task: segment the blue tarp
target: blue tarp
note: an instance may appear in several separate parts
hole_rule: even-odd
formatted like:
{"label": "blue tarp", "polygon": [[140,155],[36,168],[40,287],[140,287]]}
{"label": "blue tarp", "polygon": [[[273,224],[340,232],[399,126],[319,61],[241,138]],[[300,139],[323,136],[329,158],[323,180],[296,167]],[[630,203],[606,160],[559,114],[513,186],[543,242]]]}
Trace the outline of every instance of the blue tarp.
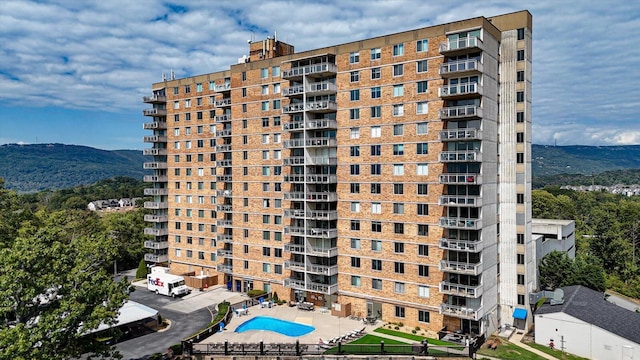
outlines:
{"label": "blue tarp", "polygon": [[516,319],[525,320],[527,316],[527,311],[524,309],[519,308],[515,308],[513,313],[513,317]]}

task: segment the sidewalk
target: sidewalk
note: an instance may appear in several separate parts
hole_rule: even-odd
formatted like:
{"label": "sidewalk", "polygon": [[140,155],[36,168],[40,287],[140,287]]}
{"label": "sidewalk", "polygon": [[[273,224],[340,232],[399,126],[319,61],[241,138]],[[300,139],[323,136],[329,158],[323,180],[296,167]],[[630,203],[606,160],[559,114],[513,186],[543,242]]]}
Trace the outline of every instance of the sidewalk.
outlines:
{"label": "sidewalk", "polygon": [[521,342],[523,337],[524,337],[524,333],[520,334],[517,332],[508,340],[515,345],[533,353],[545,359],[552,360],[557,360],[557,358],[538,350],[531,347]]}

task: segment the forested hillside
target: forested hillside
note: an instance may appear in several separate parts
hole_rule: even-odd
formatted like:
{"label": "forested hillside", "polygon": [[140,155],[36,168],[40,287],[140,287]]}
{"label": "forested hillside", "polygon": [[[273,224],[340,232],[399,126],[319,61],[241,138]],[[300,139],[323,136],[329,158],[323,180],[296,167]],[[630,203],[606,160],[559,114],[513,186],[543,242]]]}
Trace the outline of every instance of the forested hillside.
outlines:
{"label": "forested hillside", "polygon": [[52,190],[69,188],[79,185],[86,185],[94,183],[100,180],[120,176],[125,176],[141,180],[145,172],[142,167],[145,158],[139,150],[123,150],[107,151],[84,146],[57,144],[37,144],[29,145],[7,144],[0,146],[0,177],[5,178],[5,188],[23,192],[34,192],[44,190]]}
{"label": "forested hillside", "polygon": [[534,177],[559,174],[580,174],[589,175],[598,174],[606,171],[622,169],[640,169],[640,145],[618,146],[560,146],[532,145],[532,171]]}

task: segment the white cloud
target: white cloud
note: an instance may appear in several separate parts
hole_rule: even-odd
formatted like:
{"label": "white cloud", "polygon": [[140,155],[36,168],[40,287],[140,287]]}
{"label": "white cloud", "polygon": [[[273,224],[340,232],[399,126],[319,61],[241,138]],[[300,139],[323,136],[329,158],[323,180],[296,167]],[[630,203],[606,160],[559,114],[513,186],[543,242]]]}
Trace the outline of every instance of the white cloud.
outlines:
{"label": "white cloud", "polygon": [[[225,70],[247,51],[246,40],[253,35],[258,39],[277,31],[279,39],[290,43],[301,51],[477,16],[488,16],[520,10],[522,5],[494,0],[481,3],[458,0],[443,2],[428,2],[407,0],[389,1],[285,1],[267,0],[258,2],[220,1],[175,1],[188,11],[180,11],[159,1],[18,1],[4,0],[0,15],[0,100],[4,106],[52,106],[76,109],[94,109],[139,115],[143,106],[139,99],[148,93],[151,84],[173,69],[178,77]],[[639,143],[640,122],[636,114],[639,105],[640,50],[634,37],[640,27],[640,6],[633,2],[619,0],[603,2],[557,1],[546,0],[532,3],[530,10],[534,16],[533,95],[534,142],[545,143],[556,141],[569,144],[579,140],[591,144]]]}

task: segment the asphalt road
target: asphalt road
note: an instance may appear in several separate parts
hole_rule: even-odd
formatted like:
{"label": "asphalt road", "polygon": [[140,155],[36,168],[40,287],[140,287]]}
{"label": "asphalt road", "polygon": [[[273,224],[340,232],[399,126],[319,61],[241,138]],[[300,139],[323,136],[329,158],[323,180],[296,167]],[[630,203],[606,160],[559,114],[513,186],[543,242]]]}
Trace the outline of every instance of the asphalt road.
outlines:
{"label": "asphalt road", "polygon": [[166,296],[158,295],[138,286],[135,291],[130,294],[130,299],[137,302],[158,310],[161,316],[171,321],[171,326],[165,331],[152,333],[117,344],[116,347],[123,356],[123,359],[139,359],[151,354],[158,352],[163,352],[167,350],[169,346],[180,343],[182,339],[205,327],[211,320],[211,314],[207,308],[202,308],[189,313],[176,312],[164,307],[171,305],[184,300],[180,298],[173,298]]}

